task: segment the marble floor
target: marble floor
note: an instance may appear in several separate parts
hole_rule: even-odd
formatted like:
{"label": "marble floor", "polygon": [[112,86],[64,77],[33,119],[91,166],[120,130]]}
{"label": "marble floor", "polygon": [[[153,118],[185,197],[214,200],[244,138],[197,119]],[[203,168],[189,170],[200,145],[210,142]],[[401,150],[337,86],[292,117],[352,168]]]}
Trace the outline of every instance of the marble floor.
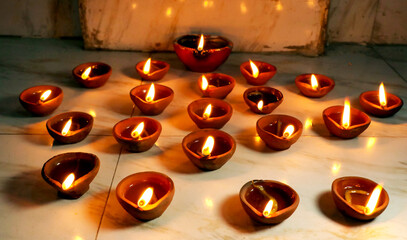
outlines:
{"label": "marble floor", "polygon": [[[236,139],[237,148],[233,158],[217,171],[202,172],[189,161],[182,151],[181,144],[183,137],[197,128],[188,116],[186,108],[189,103],[201,97],[195,83],[200,74],[187,71],[174,53],[153,53],[106,51],[84,51],[80,40],[23,39],[2,37],[0,43],[0,239],[67,239],[71,240],[104,239],[376,239],[404,239],[407,235],[407,162],[406,158],[407,132],[407,111],[405,107],[392,118],[373,118],[370,127],[356,139],[344,140],[331,136],[322,121],[322,110],[333,105],[342,105],[344,97],[349,96],[353,107],[360,108],[358,97],[361,92],[377,89],[381,81],[385,83],[387,91],[407,100],[407,47],[340,45],[330,45],[325,56],[314,58],[293,55],[271,54],[235,53],[217,71],[236,77],[237,85],[225,100],[233,106],[233,116],[223,129]],[[163,126],[162,134],[153,148],[144,153],[131,153],[121,148],[112,135],[112,128],[116,122],[129,117],[142,115],[129,98],[129,90],[143,83],[135,71],[134,65],[149,56],[172,64],[169,73],[158,83],[171,87],[175,93],[175,99],[162,114],[155,117]],[[302,121],[304,128],[302,136],[289,150],[273,151],[266,147],[256,134],[255,123],[260,116],[249,111],[241,96],[248,86],[239,71],[240,64],[249,59],[269,62],[277,67],[277,74],[266,84],[281,90],[285,100],[273,113],[292,115]],[[53,142],[45,127],[48,117],[35,117],[24,110],[17,99],[20,92],[29,86],[48,84],[60,86],[64,92],[64,99],[61,105],[52,115],[72,110],[88,112],[95,116],[94,128],[86,139],[76,144],[64,145]],[[161,172],[171,177],[175,185],[175,197],[167,210],[160,218],[147,222],[141,222],[132,218],[119,204],[115,195],[115,188],[120,180],[133,173],[150,170]],[[300,197],[299,207],[289,219],[275,226],[264,226],[253,222],[243,210],[238,195],[240,189],[248,180],[267,179],[285,182],[297,191]],[[89,152],[97,155],[101,161],[100,170],[87,193],[77,200],[59,199],[55,190],[44,182],[40,172],[45,161],[57,154],[75,151]],[[332,181],[339,177],[352,175],[361,176],[383,184],[390,197],[390,203],[385,212],[373,221],[361,222],[344,217],[335,207],[330,191]],[[104,61],[112,66],[113,74],[105,86],[95,89],[82,88],[71,76],[71,71],[75,66],[87,61]],[[336,81],[336,88],[322,99],[309,99],[300,94],[294,83],[295,76],[313,71],[329,76]]]}

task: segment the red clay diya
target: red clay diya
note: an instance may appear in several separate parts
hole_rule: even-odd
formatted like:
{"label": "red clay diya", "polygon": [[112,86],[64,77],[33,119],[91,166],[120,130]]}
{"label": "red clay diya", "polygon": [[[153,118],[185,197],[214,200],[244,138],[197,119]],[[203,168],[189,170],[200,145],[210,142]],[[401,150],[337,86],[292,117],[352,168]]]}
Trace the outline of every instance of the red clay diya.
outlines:
{"label": "red clay diya", "polygon": [[218,169],[224,165],[233,155],[235,151],[236,147],[236,143],[232,136],[220,130],[212,129],[203,129],[191,133],[184,137],[182,144],[183,149],[186,155],[191,161],[195,165],[199,168],[203,170],[214,170]]}
{"label": "red clay diya", "polygon": [[80,197],[88,191],[90,183],[91,183],[99,171],[100,163],[99,158],[94,154],[79,152],[70,152],[54,156],[43,165],[41,173],[44,180],[58,191],[59,195],[64,198],[71,199],[76,199]]}
{"label": "red clay diya", "polygon": [[63,97],[63,92],[61,88],[55,86],[47,85],[41,85],[39,86],[35,86],[22,91],[19,97],[19,100],[22,106],[28,111],[36,115],[42,116],[47,115],[51,113],[62,103]]}
{"label": "red clay diya", "polygon": [[231,52],[233,47],[233,43],[229,40],[221,36],[199,35],[193,34],[195,35],[185,35],[178,38],[174,40],[173,46],[176,53],[179,59],[183,62],[186,67],[192,71],[197,72],[210,72],[214,71],[222,64],[226,61]]}
{"label": "red clay diya", "polygon": [[341,213],[350,217],[360,220],[370,220],[375,218],[381,214],[386,208],[389,202],[389,197],[385,189],[380,185],[368,179],[360,177],[355,177],[344,177],[336,179],[332,184],[332,194],[334,202]]}
{"label": "red clay diya", "polygon": [[298,140],[301,135],[303,127],[301,121],[293,117],[286,115],[269,115],[261,118],[257,121],[256,128],[258,134],[263,141],[271,148],[277,150],[283,150],[287,149]]}
{"label": "red clay diya", "polygon": [[283,99],[283,94],[278,90],[274,88],[261,86],[262,87],[253,87],[249,88],[245,91],[243,96],[244,100],[249,107],[252,112],[259,114],[269,114],[282,103]]}
{"label": "red clay diya", "polygon": [[151,58],[147,59],[149,60],[143,61],[142,61],[136,64],[136,69],[141,78],[144,80],[156,81],[162,79],[170,69],[170,65],[167,63],[163,61],[155,60],[151,60]]}
{"label": "red clay diya", "polygon": [[269,79],[270,79],[275,75],[277,70],[276,67],[268,63],[259,61],[251,61],[250,59],[250,61],[242,63],[240,67],[240,71],[247,81],[248,84],[257,86],[261,85],[265,85]]}
{"label": "red clay diya", "polygon": [[320,74],[303,74],[296,77],[295,82],[296,86],[298,87],[302,94],[308,97],[315,98],[319,98],[324,96],[328,93],[334,88],[335,84],[334,80],[324,75]]}
{"label": "red clay diya", "polygon": [[201,76],[198,80],[198,86],[203,96],[206,97],[216,98],[223,99],[232,91],[234,87],[236,82],[234,78],[228,75],[219,73],[209,73]]}
{"label": "red clay diya", "polygon": [[138,107],[143,114],[152,116],[153,115],[157,115],[163,112],[166,107],[170,104],[174,97],[174,93],[172,89],[163,85],[155,84],[149,85],[141,85],[134,88],[130,91],[130,96],[135,105]]}
{"label": "red clay diya", "polygon": [[190,117],[199,128],[214,128],[219,129],[223,127],[230,119],[232,115],[233,111],[232,106],[228,103],[219,99],[211,98],[207,98],[203,99],[199,99],[189,104],[187,109]]}
{"label": "red clay diya", "polygon": [[323,111],[323,116],[324,122],[329,131],[334,135],[338,137],[346,139],[355,138],[368,128],[371,121],[368,115],[363,112],[359,110],[354,108],[350,108],[349,101],[345,101],[345,106],[333,106],[328,108]]}
{"label": "red clay diya", "polygon": [[299,204],[299,196],[294,189],[287,185],[278,181],[266,180],[253,180],[246,183],[241,189],[239,194],[242,206],[248,215],[255,221],[265,224],[276,224],[280,223],[292,215]]}
{"label": "red clay diya", "polygon": [[72,70],[72,74],[75,80],[77,80],[79,83],[88,88],[97,88],[103,86],[107,81],[111,75],[112,74],[112,70],[111,66],[105,63],[99,62],[88,62],[90,63],[86,63],[79,65]]}
{"label": "red clay diya", "polygon": [[167,176],[161,173],[155,172],[140,172],[128,176],[119,182],[116,188],[116,197],[123,208],[133,217],[143,221],[151,220],[161,216],[171,202],[173,198],[175,190],[173,181]]}
{"label": "red clay diya", "polygon": [[403,105],[402,99],[397,96],[393,94],[387,93],[385,92],[383,83],[382,82],[378,91],[369,91],[362,93],[359,97],[359,101],[363,109],[368,113],[374,116],[379,117],[389,117],[393,115],[399,111]]}
{"label": "red clay diya", "polygon": [[69,144],[78,142],[83,140],[88,135],[92,128],[93,124],[93,117],[89,114],[82,112],[67,112],[55,116],[49,119],[46,124],[47,129],[49,134],[57,141],[61,143]]}
{"label": "red clay diya", "polygon": [[157,140],[160,135],[162,130],[162,125],[156,120],[151,118],[143,117],[132,117],[121,121],[116,124],[113,129],[113,135],[118,142],[128,150],[134,152],[143,152],[149,150],[154,144]]}

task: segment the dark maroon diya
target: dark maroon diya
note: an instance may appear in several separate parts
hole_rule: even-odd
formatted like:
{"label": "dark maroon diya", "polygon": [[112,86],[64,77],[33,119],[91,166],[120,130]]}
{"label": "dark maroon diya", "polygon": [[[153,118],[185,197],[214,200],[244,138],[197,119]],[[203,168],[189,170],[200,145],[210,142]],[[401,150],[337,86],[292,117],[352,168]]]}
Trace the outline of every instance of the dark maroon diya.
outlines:
{"label": "dark maroon diya", "polygon": [[[362,93],[359,97],[359,101],[362,107],[367,113],[377,117],[388,117],[392,116],[396,113],[402,108],[403,104],[402,99],[395,95],[390,93],[385,92],[383,83],[382,83],[379,91],[369,91]],[[379,98],[382,93],[382,99]],[[382,92],[380,95],[380,90]]]}
{"label": "dark maroon diya", "polygon": [[243,97],[246,103],[249,107],[252,112],[259,114],[269,114],[282,103],[283,99],[283,94],[278,90],[274,88],[261,86],[259,87],[252,87],[247,89],[244,93]]}
{"label": "dark maroon diya", "polygon": [[157,60],[153,60],[149,59],[150,61],[150,66],[148,71],[144,71],[144,67],[146,63],[148,60],[137,63],[135,67],[138,73],[143,80],[153,81],[157,81],[161,79],[166,75],[170,68],[170,65],[166,62]]}
{"label": "dark maroon diya", "polygon": [[151,116],[157,115],[162,113],[169,104],[170,104],[174,97],[174,93],[172,89],[166,86],[158,84],[154,84],[154,95],[150,100],[149,96],[148,98],[150,89],[152,89],[152,84],[148,84],[144,85],[141,85],[134,88],[130,91],[130,96],[133,102],[140,110],[143,114]]}
{"label": "dark maroon diya", "polygon": [[178,38],[174,40],[173,46],[176,53],[179,59],[183,62],[186,67],[192,71],[197,72],[211,72],[215,70],[222,64],[225,62],[230,54],[233,47],[233,43],[226,38],[219,36],[203,35],[203,45],[201,50],[199,47],[200,40],[202,35],[192,34],[194,35],[185,35]]}
{"label": "dark maroon diya", "polygon": [[[302,74],[298,76],[297,76],[295,80],[295,83],[303,95],[313,98],[319,98],[324,96],[330,92],[334,87],[335,86],[335,82],[330,78],[326,76],[321,74]],[[315,77],[314,82],[312,79],[312,75]]]}
{"label": "dark maroon diya", "polygon": [[26,89],[22,91],[19,97],[19,101],[24,108],[35,115],[42,116],[51,114],[62,102],[63,98],[63,92],[61,88],[55,86],[49,85],[39,85],[41,86],[36,86]]}
{"label": "dark maroon diya", "polygon": [[228,75],[219,73],[207,73],[209,74],[202,75],[198,80],[198,86],[203,96],[206,97],[216,98],[223,99],[232,91],[234,87],[236,82],[234,78]]}
{"label": "dark maroon diya", "polygon": [[202,99],[199,99],[189,104],[187,110],[190,117],[199,128],[214,128],[219,129],[223,127],[230,119],[232,115],[233,111],[232,106],[228,103],[219,99],[211,98],[206,98]]}
{"label": "dark maroon diya", "polygon": [[95,88],[103,86],[107,81],[111,75],[112,74],[112,70],[111,66],[105,63],[99,62],[88,62],[90,63],[86,63],[79,65],[72,70],[72,74],[75,80],[77,80],[79,83],[88,88]]}
{"label": "dark maroon diya", "polygon": [[258,69],[257,70],[257,74],[256,72],[252,67],[250,63],[250,61],[248,61],[241,64],[240,69],[241,72],[247,81],[248,84],[257,86],[261,85],[265,85],[269,79],[271,79],[276,73],[277,69],[275,66],[265,62],[257,61],[251,61],[255,66],[252,66]]}

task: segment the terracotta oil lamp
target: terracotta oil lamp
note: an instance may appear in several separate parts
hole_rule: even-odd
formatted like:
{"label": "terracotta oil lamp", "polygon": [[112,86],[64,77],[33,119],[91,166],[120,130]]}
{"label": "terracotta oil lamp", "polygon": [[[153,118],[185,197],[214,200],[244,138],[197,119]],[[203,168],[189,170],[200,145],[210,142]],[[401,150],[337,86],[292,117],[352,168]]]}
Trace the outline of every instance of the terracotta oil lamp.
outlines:
{"label": "terracotta oil lamp", "polygon": [[119,182],[116,188],[116,197],[123,208],[133,217],[143,221],[148,221],[160,217],[169,206],[173,198],[175,190],[173,181],[167,176],[161,173],[155,172],[140,172],[128,176]]}
{"label": "terracotta oil lamp", "polygon": [[257,86],[261,85],[265,85],[269,79],[270,79],[275,75],[277,70],[276,67],[268,63],[259,61],[252,61],[250,60],[247,62],[242,63],[240,67],[240,71],[247,81],[248,84]]}
{"label": "terracotta oil lamp", "polygon": [[380,185],[366,178],[350,176],[352,177],[344,177],[336,179],[332,184],[332,196],[337,207],[344,215],[361,220],[370,220],[375,218],[381,214],[386,208],[389,202],[389,197],[385,189]]}
{"label": "terracotta oil lamp", "polygon": [[163,112],[166,107],[170,104],[174,97],[174,93],[172,89],[163,85],[157,84],[150,84],[148,85],[141,85],[136,87],[131,90],[130,95],[131,98],[134,103],[140,110],[143,114],[152,116],[157,115]]}
{"label": "terracotta oil lamp", "polygon": [[170,65],[167,63],[163,61],[155,60],[151,60],[151,58],[147,59],[149,60],[143,61],[142,61],[136,64],[136,69],[138,73],[143,80],[156,81],[162,79],[170,69]]}
{"label": "terracotta oil lamp", "polygon": [[79,83],[88,88],[97,88],[103,86],[107,81],[111,75],[112,74],[112,70],[111,66],[105,63],[99,62],[88,62],[90,63],[86,63],[76,66],[72,71],[73,76]]}
{"label": "terracotta oil lamp", "polygon": [[368,113],[374,116],[379,117],[388,117],[393,115],[399,111],[403,105],[403,100],[394,94],[386,93],[382,82],[379,88],[379,91],[369,91],[362,93],[359,97],[359,101],[363,109]]}
{"label": "terracotta oil lamp", "polygon": [[41,116],[48,115],[54,111],[62,103],[63,97],[63,92],[61,88],[55,86],[47,85],[41,85],[39,86],[35,86],[22,91],[19,97],[19,100],[22,106],[28,111],[36,115]]}
{"label": "terracotta oil lamp", "polygon": [[210,72],[214,71],[222,64],[226,61],[231,52],[233,47],[233,43],[229,40],[223,37],[219,36],[214,36],[206,35],[200,34],[202,35],[185,35],[178,38],[174,40],[173,46],[176,53],[179,59],[183,62],[186,67],[192,71],[197,72]]}
{"label": "terracotta oil lamp", "polygon": [[236,83],[234,82],[236,82],[234,78],[228,75],[219,73],[209,73],[201,76],[198,80],[198,85],[199,89],[204,97],[207,97],[223,99],[232,91]]}
{"label": "terracotta oil lamp", "polygon": [[202,99],[199,99],[189,104],[187,109],[190,117],[199,128],[214,128],[219,129],[223,127],[230,119],[232,115],[233,111],[232,106],[228,103],[219,99],[211,98],[206,98]]}
{"label": "terracotta oil lamp", "polygon": [[258,134],[263,141],[271,148],[277,150],[283,150],[287,149],[298,140],[301,135],[303,127],[301,121],[293,117],[286,115],[276,115],[272,115],[264,116],[257,121],[256,128]]}
{"label": "terracotta oil lamp", "polygon": [[42,176],[45,181],[57,190],[59,195],[64,198],[71,199],[76,199],[80,197],[88,191],[90,183],[91,183],[99,171],[100,163],[99,158],[94,154],[79,152],[70,152],[54,156],[43,165],[42,172]]}
{"label": "terracotta oil lamp", "polygon": [[299,204],[299,196],[294,189],[287,185],[278,181],[266,180],[253,180],[246,183],[241,189],[239,194],[242,206],[248,215],[255,221],[265,224],[277,224],[283,221],[292,215]]}
{"label": "terracotta oil lamp", "polygon": [[252,87],[247,89],[244,93],[243,97],[245,102],[249,107],[252,112],[259,114],[269,114],[282,103],[283,99],[283,94],[278,90],[274,88],[261,86],[262,87]]}
{"label": "terracotta oil lamp", "polygon": [[363,112],[356,109],[350,107],[349,99],[346,97],[344,106],[333,106],[328,108],[323,111],[323,116],[324,122],[329,131],[334,135],[338,137],[346,139],[355,138],[368,128],[371,121],[368,115]]}
{"label": "terracotta oil lamp", "polygon": [[161,134],[162,128],[161,124],[156,120],[151,118],[145,117],[132,117],[123,120],[119,122],[114,126],[113,131],[113,135],[118,142],[128,150],[134,152],[143,152],[149,150],[155,143]]}
{"label": "terracotta oil lamp", "polygon": [[61,143],[69,144],[79,142],[83,140],[88,135],[92,128],[93,124],[93,117],[89,114],[82,112],[67,112],[54,116],[47,121],[46,126],[49,134],[57,141]]}
{"label": "terracotta oil lamp", "polygon": [[296,86],[298,87],[302,94],[308,97],[313,98],[320,98],[324,96],[328,93],[334,88],[335,84],[334,80],[328,77],[321,74],[303,74],[296,77],[295,82]]}
{"label": "terracotta oil lamp", "polygon": [[214,170],[218,169],[224,165],[233,155],[235,151],[236,147],[236,143],[232,136],[220,130],[212,129],[204,129],[193,132],[189,134],[183,139],[182,144],[183,149],[186,155],[191,161],[195,165],[199,168],[203,170]]}

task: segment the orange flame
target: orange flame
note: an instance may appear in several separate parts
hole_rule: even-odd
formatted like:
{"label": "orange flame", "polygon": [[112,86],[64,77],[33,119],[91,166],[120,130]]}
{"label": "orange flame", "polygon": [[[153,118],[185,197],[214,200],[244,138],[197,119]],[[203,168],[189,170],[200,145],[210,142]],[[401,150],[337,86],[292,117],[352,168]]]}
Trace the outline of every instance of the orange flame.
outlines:
{"label": "orange flame", "polygon": [[257,105],[257,108],[261,111],[262,111],[264,104],[263,100],[260,100]]}
{"label": "orange flame", "polygon": [[377,185],[371,194],[371,195],[365,207],[364,212],[367,215],[369,215],[373,213],[378,203],[380,195],[382,190],[382,186],[381,185]]}
{"label": "orange flame", "polygon": [[203,117],[204,119],[208,119],[210,117],[212,109],[212,105],[210,103],[205,109],[204,114],[203,112]]}
{"label": "orange flame", "polygon": [[276,212],[277,208],[276,202],[272,199],[270,199],[265,207],[263,211],[263,216],[267,218],[270,218],[273,213]]}
{"label": "orange flame", "polygon": [[153,83],[152,83],[148,91],[146,98],[146,102],[152,102],[154,100],[155,94],[155,88]]}
{"label": "orange flame", "polygon": [[75,175],[72,173],[68,175],[65,179],[62,184],[62,189],[65,190],[69,189],[72,185],[75,179]]}
{"label": "orange flame", "polygon": [[348,97],[345,98],[345,99],[343,115],[342,116],[342,121],[341,125],[346,129],[348,129],[350,125],[350,102]]}
{"label": "orange flame", "polygon": [[131,136],[134,138],[139,138],[141,135],[144,129],[144,122],[141,122],[141,123],[137,125],[131,133]]}
{"label": "orange flame", "polygon": [[143,73],[145,74],[149,74],[150,73],[151,63],[151,58],[148,58],[148,59],[144,65],[143,69]]}
{"label": "orange flame", "polygon": [[259,76],[259,70],[257,66],[250,60],[249,60],[252,71],[252,75],[255,79],[256,78]]}
{"label": "orange flame", "polygon": [[385,91],[383,81],[380,85],[379,90],[379,100],[380,104],[382,107],[386,107],[387,104],[386,93]]}
{"label": "orange flame", "polygon": [[207,78],[203,75],[202,76],[202,80],[201,89],[204,90],[204,91],[208,89],[209,85]]}
{"label": "orange flame", "polygon": [[69,132],[72,124],[72,119],[73,118],[69,119],[63,128],[61,132],[62,136],[66,136]]}
{"label": "orange flame", "polygon": [[198,51],[202,51],[204,47],[204,36],[205,35],[201,34],[199,42],[197,49]]}
{"label": "orange flame", "polygon": [[283,136],[283,138],[288,138],[293,134],[294,130],[294,126],[292,125],[288,125],[284,131]]}
{"label": "orange flame", "polygon": [[152,187],[148,187],[143,193],[139,199],[137,203],[137,205],[141,208],[142,208],[148,205],[152,198],[153,194],[153,189]]}
{"label": "orange flame", "polygon": [[45,93],[44,91],[40,97],[40,101],[42,102],[45,102],[48,98],[50,95],[52,91],[50,90],[46,90]]}
{"label": "orange flame", "polygon": [[214,145],[214,138],[211,136],[209,136],[206,140],[203,147],[202,148],[202,154],[205,156],[209,156],[211,153],[213,149]]}
{"label": "orange flame", "polygon": [[311,86],[313,90],[317,90],[319,86],[316,76],[313,74],[311,76]]}
{"label": "orange flame", "polygon": [[91,71],[92,66],[91,68],[91,66],[89,67],[82,73],[81,78],[85,80],[89,78],[89,75]]}

